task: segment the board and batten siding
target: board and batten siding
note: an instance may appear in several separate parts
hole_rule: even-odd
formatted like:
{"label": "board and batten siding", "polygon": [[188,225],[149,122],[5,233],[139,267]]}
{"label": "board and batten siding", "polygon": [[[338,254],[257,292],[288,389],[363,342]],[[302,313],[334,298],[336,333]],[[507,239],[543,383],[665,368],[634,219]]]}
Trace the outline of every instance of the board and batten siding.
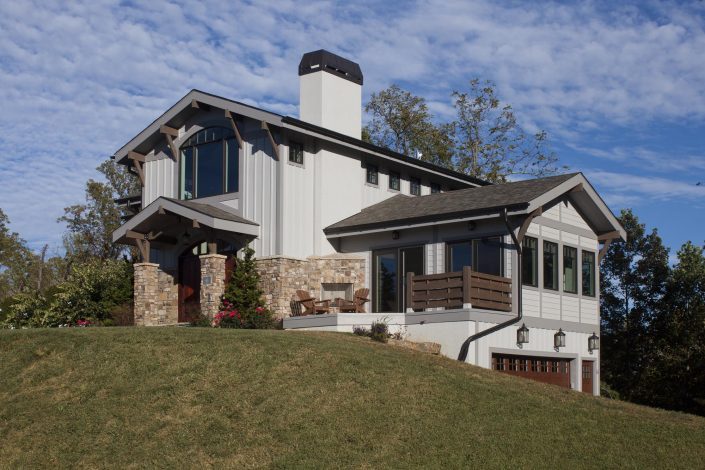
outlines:
{"label": "board and batten siding", "polygon": [[[546,211],[530,225],[526,235],[539,238],[539,251],[538,288],[524,287],[522,291],[523,297],[523,311],[524,315],[551,319],[595,324],[599,324],[599,293],[594,297],[583,296],[581,292],[582,280],[581,255],[583,249],[596,253],[599,249],[598,241],[589,226],[568,200],[555,205]],[[562,293],[563,285],[562,273],[563,259],[562,248],[559,248],[559,291],[552,291],[543,288],[543,270],[542,247],[544,240],[558,243],[561,246],[566,245],[578,248],[578,283],[579,291],[578,295]],[[599,268],[595,274],[596,291],[599,291]]]}
{"label": "board and batten siding", "polygon": [[175,162],[170,158],[162,156],[162,158],[145,162],[144,166],[145,180],[145,186],[143,192],[143,207],[147,206],[156,199],[161,196],[176,198],[178,194],[176,186],[176,172],[177,170]]}

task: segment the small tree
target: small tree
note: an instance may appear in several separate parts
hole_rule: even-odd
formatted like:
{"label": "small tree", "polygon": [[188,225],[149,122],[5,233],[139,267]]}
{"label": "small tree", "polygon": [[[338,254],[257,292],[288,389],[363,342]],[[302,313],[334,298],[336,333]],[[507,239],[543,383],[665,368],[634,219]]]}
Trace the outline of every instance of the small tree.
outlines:
{"label": "small tree", "polygon": [[222,299],[220,311],[214,320],[215,326],[254,329],[271,328],[274,324],[272,313],[266,306],[262,298],[263,293],[259,287],[260,276],[256,269],[253,249],[248,246],[243,249],[243,258],[238,261],[227,285]]}

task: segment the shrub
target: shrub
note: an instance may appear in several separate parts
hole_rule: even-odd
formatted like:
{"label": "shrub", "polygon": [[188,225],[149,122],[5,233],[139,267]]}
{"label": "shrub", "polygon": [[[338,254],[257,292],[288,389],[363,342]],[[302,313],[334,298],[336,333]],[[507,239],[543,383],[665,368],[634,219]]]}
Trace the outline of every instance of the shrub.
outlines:
{"label": "shrub", "polygon": [[259,329],[274,328],[275,322],[272,312],[266,306],[262,298],[263,294],[259,287],[260,276],[256,269],[254,257],[254,250],[247,246],[243,251],[244,256],[237,263],[223,295],[220,308],[213,320],[213,326],[233,328]]}
{"label": "shrub", "polygon": [[387,323],[384,321],[376,321],[372,323],[370,331],[370,338],[375,341],[386,343],[388,340],[389,336]]}
{"label": "shrub", "polygon": [[370,336],[370,331],[366,328],[362,326],[357,325],[353,325],[353,334],[359,336]]}

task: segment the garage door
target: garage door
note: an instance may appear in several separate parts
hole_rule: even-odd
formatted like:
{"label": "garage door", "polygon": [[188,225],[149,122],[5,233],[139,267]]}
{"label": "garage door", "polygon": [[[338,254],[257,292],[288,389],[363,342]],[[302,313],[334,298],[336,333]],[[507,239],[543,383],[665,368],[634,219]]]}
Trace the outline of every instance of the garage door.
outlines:
{"label": "garage door", "polygon": [[569,388],[571,383],[570,378],[570,360],[566,359],[552,358],[533,356],[522,356],[514,355],[492,354],[492,369],[501,372],[542,382]]}

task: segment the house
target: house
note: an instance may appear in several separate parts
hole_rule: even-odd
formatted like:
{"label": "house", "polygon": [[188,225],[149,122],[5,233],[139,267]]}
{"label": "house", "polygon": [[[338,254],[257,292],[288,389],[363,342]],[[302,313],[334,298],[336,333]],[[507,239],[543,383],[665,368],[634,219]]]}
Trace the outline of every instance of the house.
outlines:
{"label": "house", "polygon": [[[135,265],[135,324],[164,325],[187,321],[194,310],[209,315],[217,312],[227,276],[239,250],[249,243],[254,249],[268,303],[288,328],[344,331],[383,318],[413,341],[440,342],[443,354],[482,366],[597,394],[599,389],[599,300],[598,263],[610,240],[625,237],[624,230],[584,176],[578,173],[496,185],[361,141],[361,69],[356,63],[322,50],[304,54],[300,64],[300,119],[280,115],[194,89],[115,153],[114,158],[140,177],[142,195],[120,201],[135,212],[113,235],[114,242],[138,246],[143,260]],[[369,313],[338,313],[290,317],[290,303],[297,290],[305,290],[322,299],[350,298],[357,289],[370,288]]]}

